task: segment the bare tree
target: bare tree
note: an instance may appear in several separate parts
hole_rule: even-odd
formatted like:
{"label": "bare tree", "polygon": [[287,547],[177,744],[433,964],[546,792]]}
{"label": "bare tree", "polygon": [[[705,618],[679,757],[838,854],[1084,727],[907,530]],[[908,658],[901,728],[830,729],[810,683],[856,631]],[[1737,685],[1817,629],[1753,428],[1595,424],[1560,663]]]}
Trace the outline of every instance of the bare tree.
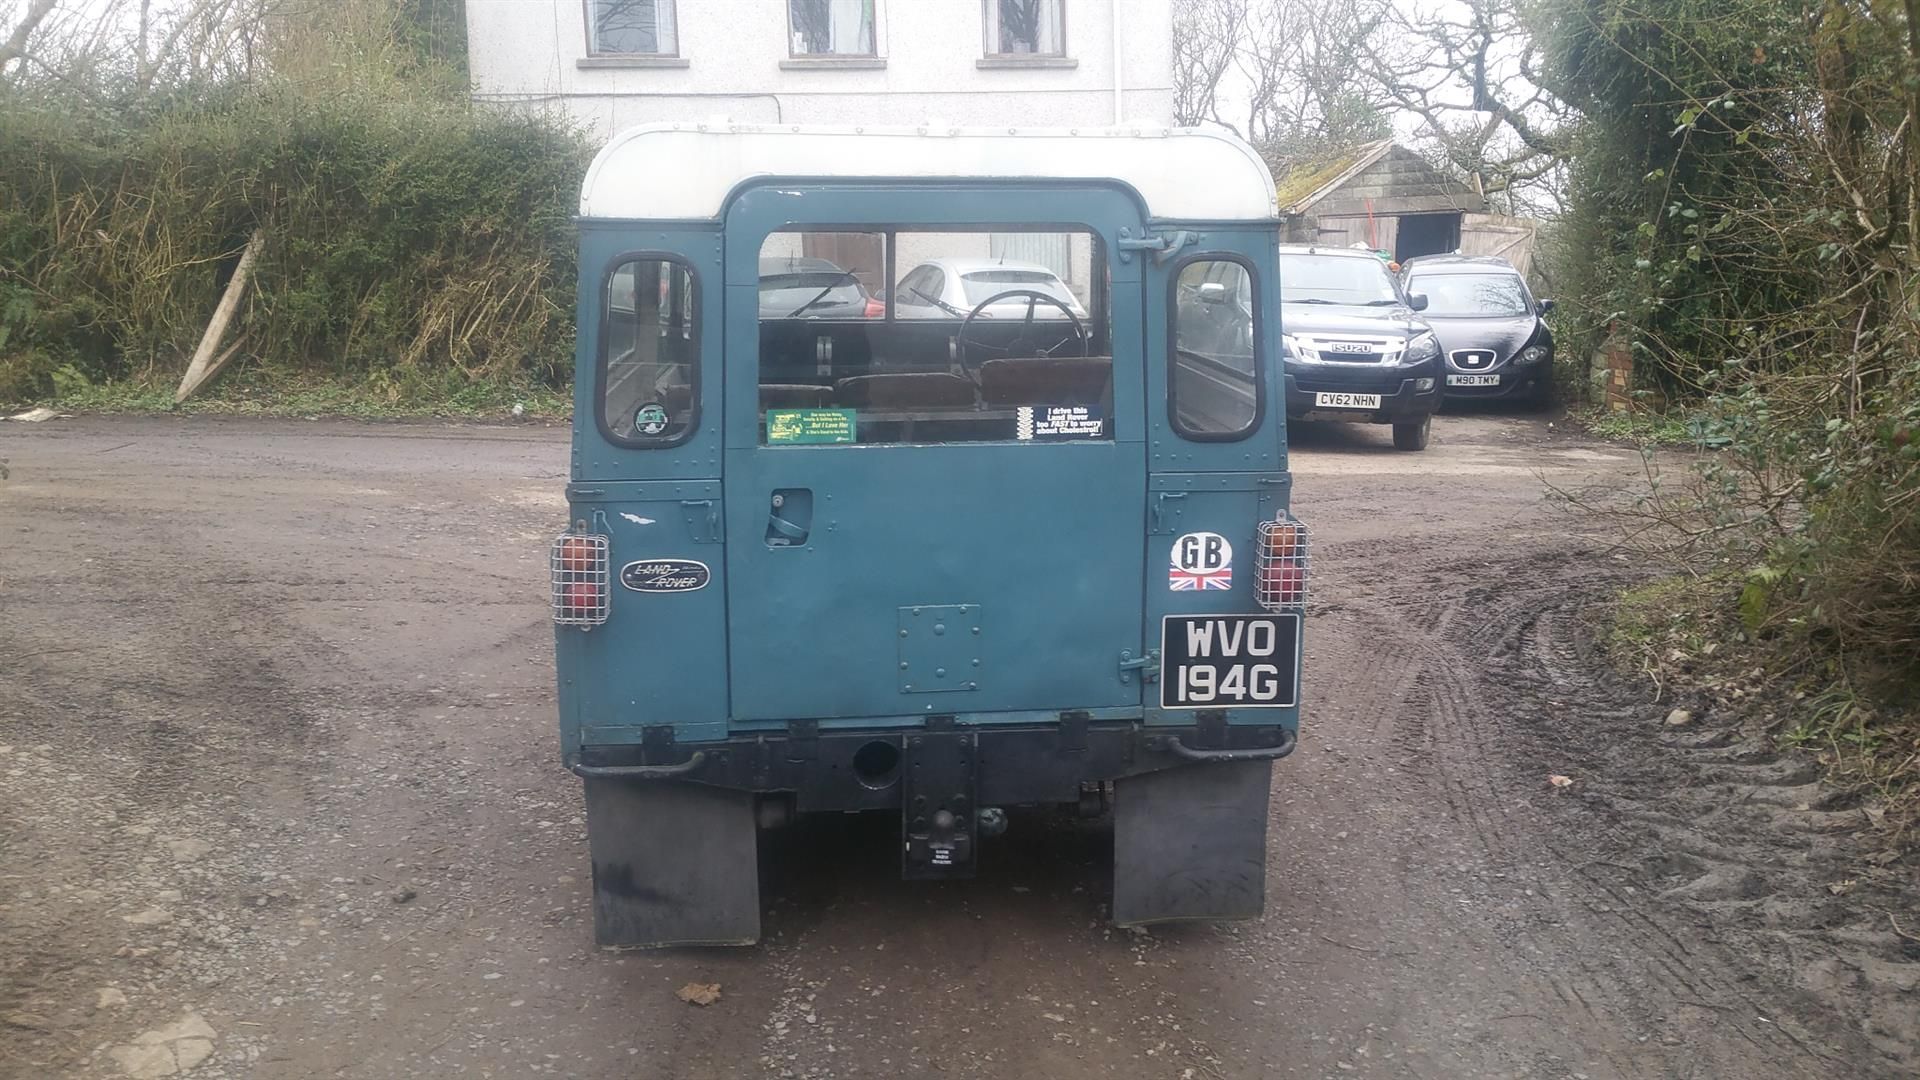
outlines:
{"label": "bare tree", "polygon": [[1364,45],[1382,19],[1387,0],[1175,0],[1175,114],[1180,123],[1214,122],[1235,132],[1274,156],[1295,158],[1380,137],[1387,129],[1380,90],[1358,70]]}
{"label": "bare tree", "polygon": [[34,33],[53,11],[57,0],[30,0],[19,22],[15,23],[4,41],[0,41],[0,78],[4,77],[9,65],[28,56],[26,48]]}
{"label": "bare tree", "polygon": [[1233,67],[1247,20],[1248,0],[1174,0],[1173,60],[1174,120],[1180,126],[1196,126],[1209,121],[1219,123],[1219,96],[1223,79]]}
{"label": "bare tree", "polygon": [[1572,110],[1539,85],[1537,46],[1520,16],[1518,0],[1462,0],[1429,10],[1393,9],[1365,42],[1359,65],[1393,107],[1420,118],[1422,134],[1446,166],[1468,178],[1482,193],[1509,204],[1557,198],[1559,177],[1569,152],[1566,133]]}

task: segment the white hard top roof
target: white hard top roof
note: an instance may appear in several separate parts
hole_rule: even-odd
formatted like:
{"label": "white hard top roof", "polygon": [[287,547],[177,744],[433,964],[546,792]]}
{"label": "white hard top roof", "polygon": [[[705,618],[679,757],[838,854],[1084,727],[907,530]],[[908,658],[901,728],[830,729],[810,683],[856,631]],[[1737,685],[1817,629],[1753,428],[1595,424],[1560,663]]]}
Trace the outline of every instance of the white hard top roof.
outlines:
{"label": "white hard top roof", "polygon": [[617,136],[595,157],[582,186],[581,215],[588,218],[673,220],[718,218],[735,187],[756,178],[1055,178],[1112,180],[1128,184],[1141,195],[1152,218],[1198,221],[1271,221],[1277,217],[1274,184],[1266,164],[1250,146],[1229,134],[1205,130],[1159,128],[985,129],[927,125],[911,128],[776,126],[680,123],[639,126]]}

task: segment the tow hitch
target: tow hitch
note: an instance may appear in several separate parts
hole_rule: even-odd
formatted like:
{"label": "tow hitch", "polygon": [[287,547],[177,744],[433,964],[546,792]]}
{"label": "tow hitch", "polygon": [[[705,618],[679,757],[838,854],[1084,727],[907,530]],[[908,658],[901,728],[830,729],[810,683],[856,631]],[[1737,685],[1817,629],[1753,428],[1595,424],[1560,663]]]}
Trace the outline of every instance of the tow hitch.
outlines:
{"label": "tow hitch", "polygon": [[977,741],[973,732],[956,729],[952,716],[930,718],[925,731],[908,737],[902,795],[903,829],[903,878],[913,880],[973,877],[978,826],[975,810]]}

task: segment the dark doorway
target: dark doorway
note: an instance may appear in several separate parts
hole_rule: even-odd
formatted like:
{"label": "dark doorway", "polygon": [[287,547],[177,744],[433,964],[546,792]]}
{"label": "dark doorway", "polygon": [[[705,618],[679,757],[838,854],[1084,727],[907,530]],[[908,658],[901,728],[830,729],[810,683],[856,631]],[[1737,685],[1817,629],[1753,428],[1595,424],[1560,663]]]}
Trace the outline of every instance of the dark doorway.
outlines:
{"label": "dark doorway", "polygon": [[1451,253],[1457,249],[1460,238],[1461,214],[1449,213],[1410,215],[1401,216],[1398,221],[1394,259],[1402,263],[1418,256]]}

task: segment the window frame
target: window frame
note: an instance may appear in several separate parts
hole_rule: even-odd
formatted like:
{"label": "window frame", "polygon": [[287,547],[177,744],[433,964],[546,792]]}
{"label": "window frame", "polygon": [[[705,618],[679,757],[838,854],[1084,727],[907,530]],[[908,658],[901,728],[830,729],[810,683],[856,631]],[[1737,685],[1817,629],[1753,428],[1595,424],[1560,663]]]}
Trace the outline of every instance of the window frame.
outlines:
{"label": "window frame", "polygon": [[[703,289],[698,271],[690,259],[680,253],[651,249],[637,249],[618,253],[609,259],[600,280],[599,293],[601,310],[597,329],[593,407],[595,424],[603,438],[612,445],[625,449],[655,450],[681,447],[698,433],[702,419],[702,397],[705,344],[703,337]],[[693,359],[690,365],[688,422],[676,435],[667,438],[629,437],[616,434],[608,423],[607,408],[608,378],[611,358],[607,346],[611,332],[612,308],[609,298],[612,278],[623,265],[643,261],[658,261],[672,264],[686,271],[691,289],[689,326],[693,333]]]}
{"label": "window frame", "polygon": [[1021,62],[1028,61],[1063,60],[1069,57],[1067,44],[1068,34],[1067,0],[1054,0],[1058,5],[1058,46],[1056,50],[1047,52],[1037,51],[1026,53],[1000,51],[997,47],[999,42],[988,38],[989,28],[995,24],[990,17],[990,6],[998,4],[1001,0],[981,0],[982,58],[989,61],[1008,61]]}
{"label": "window frame", "polygon": [[788,60],[793,61],[815,63],[830,63],[836,61],[868,61],[880,59],[879,49],[880,31],[880,0],[868,0],[872,5],[872,20],[870,50],[866,52],[794,52],[793,47],[796,33],[793,21],[793,11],[796,0],[784,0],[787,11],[787,28]]}
{"label": "window frame", "polygon": [[[930,261],[901,272],[897,247],[900,234],[994,233],[1019,231],[1077,233],[1088,237],[1089,292],[1085,327],[1103,329],[1108,354],[1117,367],[1118,357],[1112,355],[1118,336],[1114,323],[1113,242],[1091,221],[1070,218],[1022,222],[1001,221],[934,223],[915,218],[867,221],[789,220],[760,234],[762,249],[770,237],[783,233],[878,233],[884,236],[884,279],[888,285],[884,318],[860,322],[891,327],[901,322],[910,327],[923,320],[897,318],[898,294],[911,274],[923,270],[939,275],[939,289],[931,295],[939,296],[946,290],[947,272]],[[844,444],[856,446],[909,446],[925,448],[938,446],[1019,445],[1015,440],[964,440],[928,442],[881,442]],[[794,449],[765,442],[765,408],[757,408],[760,432],[757,449]],[[1110,413],[1106,420],[1113,433],[1095,442],[1118,444],[1119,416]],[[758,353],[764,319],[755,318],[754,348]],[[1150,410],[1143,408],[1138,420],[1144,429],[1152,426]],[[1141,366],[1142,378],[1150,360],[1143,340]],[[756,381],[763,371],[764,355],[754,363]],[[1089,339],[1089,348],[1101,336],[1096,334]],[[1108,390],[1117,395],[1117,381]],[[929,317],[925,322],[938,322],[938,318]]]}
{"label": "window frame", "polygon": [[680,27],[677,8],[677,0],[654,0],[656,13],[655,35],[658,40],[658,10],[663,4],[671,12],[674,31],[674,49],[670,51],[639,52],[633,51],[605,51],[600,48],[597,37],[596,4],[600,0],[582,0],[584,20],[583,27],[586,39],[586,58],[615,60],[628,59],[680,59]]}
{"label": "window frame", "polygon": [[[1257,266],[1249,256],[1233,251],[1213,251],[1190,254],[1177,260],[1169,269],[1166,299],[1166,393],[1168,426],[1184,441],[1198,443],[1226,443],[1246,441],[1264,428],[1268,408],[1268,377],[1263,360],[1266,355],[1266,326],[1260,310],[1261,280]],[[1176,373],[1179,368],[1179,317],[1178,302],[1181,276],[1186,268],[1198,262],[1229,262],[1240,266],[1247,276],[1253,301],[1250,312],[1253,355],[1253,381],[1255,393],[1255,410],[1247,425],[1236,432],[1197,432],[1187,429],[1180,420]]]}

